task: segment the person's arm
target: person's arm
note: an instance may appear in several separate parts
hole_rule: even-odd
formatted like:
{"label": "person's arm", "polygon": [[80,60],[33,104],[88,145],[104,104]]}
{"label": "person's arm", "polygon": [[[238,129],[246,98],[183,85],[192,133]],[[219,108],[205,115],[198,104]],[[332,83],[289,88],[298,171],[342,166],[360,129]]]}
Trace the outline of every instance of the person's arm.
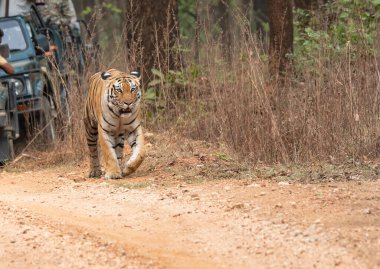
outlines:
{"label": "person's arm", "polygon": [[14,74],[14,69],[11,64],[9,64],[1,55],[0,58],[0,68],[4,70],[7,74]]}

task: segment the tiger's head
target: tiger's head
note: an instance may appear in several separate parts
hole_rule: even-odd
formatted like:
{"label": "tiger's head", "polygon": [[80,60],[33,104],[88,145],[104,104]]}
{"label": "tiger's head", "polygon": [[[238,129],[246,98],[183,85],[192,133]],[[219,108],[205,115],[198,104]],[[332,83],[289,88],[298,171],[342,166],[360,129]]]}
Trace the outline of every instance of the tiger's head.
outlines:
{"label": "tiger's head", "polygon": [[111,70],[101,73],[101,78],[106,82],[107,98],[108,102],[118,109],[120,114],[125,114],[132,113],[138,106],[140,102],[141,97],[140,80],[140,71],[133,71],[129,74],[120,72],[115,72],[116,70]]}

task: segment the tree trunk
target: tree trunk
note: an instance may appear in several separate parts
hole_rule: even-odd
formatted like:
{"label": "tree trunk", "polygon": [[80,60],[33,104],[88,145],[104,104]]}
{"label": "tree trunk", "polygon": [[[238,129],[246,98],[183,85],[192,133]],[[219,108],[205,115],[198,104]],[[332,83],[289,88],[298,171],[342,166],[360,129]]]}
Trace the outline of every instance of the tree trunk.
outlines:
{"label": "tree trunk", "polygon": [[292,2],[289,0],[268,0],[269,28],[270,26],[270,45],[269,54],[270,58],[269,60],[270,68],[272,75],[284,74],[284,73],[291,63],[290,59],[286,56],[293,53],[293,21]]}
{"label": "tree trunk", "polygon": [[243,36],[246,41],[248,41],[250,37],[252,29],[253,15],[253,1],[251,0],[240,0],[240,11],[244,18],[244,23],[243,28],[244,26]]}
{"label": "tree trunk", "polygon": [[201,0],[196,0],[195,19],[195,24],[194,43],[194,57],[197,64],[199,64],[200,60],[200,53],[199,55],[200,47],[200,41],[201,23],[201,6],[200,4]]}
{"label": "tree trunk", "polygon": [[175,47],[179,37],[178,16],[178,4],[176,0],[131,0],[126,16],[127,18],[126,28],[127,34],[127,47],[129,51],[131,64],[141,65],[143,83],[146,83],[152,79],[152,68],[156,68],[164,72],[171,70],[176,69],[180,66],[178,52]]}
{"label": "tree trunk", "polygon": [[253,0],[253,11],[255,30],[260,38],[262,39],[260,40],[264,40],[264,36],[267,34],[264,27],[265,24],[268,23],[268,5],[267,0]]}
{"label": "tree trunk", "polygon": [[306,10],[310,10],[312,6],[312,3],[316,1],[314,0],[294,0],[294,5],[297,9],[298,8]]}
{"label": "tree trunk", "polygon": [[227,2],[222,0],[219,0],[215,6],[212,6],[212,10],[214,18],[214,23],[220,27],[220,35],[223,53],[226,57],[226,59],[229,63],[231,60],[231,47],[232,43],[231,30],[231,21]]}

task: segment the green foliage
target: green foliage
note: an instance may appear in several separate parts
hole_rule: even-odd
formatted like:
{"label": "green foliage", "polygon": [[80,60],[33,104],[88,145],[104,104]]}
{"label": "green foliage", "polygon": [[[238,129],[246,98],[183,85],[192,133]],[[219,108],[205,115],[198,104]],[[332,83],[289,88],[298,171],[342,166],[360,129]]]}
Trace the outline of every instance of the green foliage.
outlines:
{"label": "green foliage", "polygon": [[374,42],[374,37],[377,21],[380,17],[379,8],[379,1],[371,0],[340,0],[332,3],[330,9],[333,14],[337,14],[337,23],[331,25],[330,30],[336,36],[334,36],[340,46],[343,46],[346,42],[350,41],[352,45],[369,45],[371,48]]}
{"label": "green foliage", "polygon": [[180,33],[182,38],[188,38],[193,37],[195,33],[196,15],[196,0],[179,0],[178,3],[178,12],[180,29]]}
{"label": "green foliage", "polygon": [[91,14],[93,11],[93,9],[91,7],[87,6],[86,6],[81,13],[82,16],[86,16]]}
{"label": "green foliage", "polygon": [[311,64],[322,49],[328,51],[328,55],[337,56],[346,52],[348,47],[353,57],[359,56],[358,51],[364,48],[368,51],[372,51],[377,27],[380,16],[380,0],[337,0],[329,3],[320,10],[315,11],[314,13],[299,9],[295,11],[295,56],[298,63],[303,64]]}
{"label": "green foliage", "polygon": [[156,103],[159,96],[159,87],[165,83],[165,76],[163,73],[156,69],[152,69],[152,72],[155,78],[148,83],[148,87],[145,92],[144,96],[144,100],[148,102],[149,103]]}
{"label": "green foliage", "polygon": [[222,152],[218,152],[215,154],[218,159],[225,161],[230,161],[234,159],[227,154]]}
{"label": "green foliage", "polygon": [[102,3],[102,5],[105,9],[114,14],[120,14],[122,13],[122,9],[119,8],[116,4],[110,3]]}
{"label": "green foliage", "polygon": [[179,70],[170,70],[165,74],[159,70],[155,69],[151,70],[154,76],[153,80],[148,83],[148,87],[143,98],[149,102],[157,102],[160,96],[159,93],[165,90],[175,90],[179,91],[189,86],[192,81],[200,76],[201,72],[200,67],[196,65],[191,65],[185,69]]}
{"label": "green foliage", "polygon": [[178,71],[170,70],[166,75],[160,71],[156,69],[152,69],[152,72],[155,78],[148,83],[148,87],[144,96],[144,99],[149,103],[157,103],[161,106],[164,106],[163,101],[160,97],[160,92],[161,92],[175,88],[182,88],[186,86],[187,82],[184,75],[183,71]]}
{"label": "green foliage", "polygon": [[[118,5],[111,2],[104,2],[103,1],[102,6],[106,11],[111,13],[112,14],[122,14],[122,9],[117,6]],[[93,6],[87,6],[82,10],[81,15],[84,16],[90,15],[93,11]]]}
{"label": "green foliage", "polygon": [[114,1],[105,1],[107,2],[102,2],[100,6],[105,17],[102,20],[101,27],[104,27],[105,30],[100,33],[99,40],[100,45],[102,48],[106,48],[113,42],[117,43],[121,42],[122,35],[115,35],[115,31],[119,31],[123,29],[123,24],[122,26],[123,20],[124,12],[122,8]]}

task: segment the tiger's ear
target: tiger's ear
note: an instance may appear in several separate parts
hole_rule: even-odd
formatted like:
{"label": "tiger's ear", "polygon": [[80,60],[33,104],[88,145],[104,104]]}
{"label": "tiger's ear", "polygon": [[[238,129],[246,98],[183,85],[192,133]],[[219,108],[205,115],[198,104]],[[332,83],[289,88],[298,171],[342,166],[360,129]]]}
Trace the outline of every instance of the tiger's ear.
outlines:
{"label": "tiger's ear", "polygon": [[137,69],[131,72],[131,75],[136,76],[134,77],[140,78],[141,73],[140,72],[140,68],[138,67]]}
{"label": "tiger's ear", "polygon": [[112,76],[111,74],[106,72],[102,72],[101,74],[101,78],[104,80],[105,80]]}

